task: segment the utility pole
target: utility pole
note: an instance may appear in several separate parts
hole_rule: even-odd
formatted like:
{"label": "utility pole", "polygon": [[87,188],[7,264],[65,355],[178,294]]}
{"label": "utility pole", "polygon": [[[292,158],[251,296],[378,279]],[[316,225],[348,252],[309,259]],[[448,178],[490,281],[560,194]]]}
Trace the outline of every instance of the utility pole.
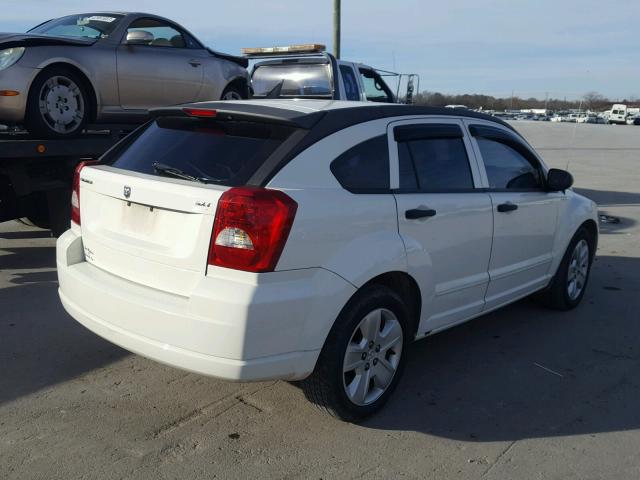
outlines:
{"label": "utility pole", "polygon": [[548,104],[549,92],[545,92],[545,112],[548,108]]}
{"label": "utility pole", "polygon": [[340,57],[340,51],[341,29],[341,0],[334,0],[333,29],[333,42],[334,56],[339,59]]}

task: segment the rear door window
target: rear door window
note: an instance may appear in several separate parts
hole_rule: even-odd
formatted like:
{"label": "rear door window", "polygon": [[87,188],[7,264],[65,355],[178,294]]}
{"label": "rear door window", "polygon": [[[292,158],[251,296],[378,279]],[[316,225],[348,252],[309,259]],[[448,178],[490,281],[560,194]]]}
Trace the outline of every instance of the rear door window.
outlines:
{"label": "rear door window", "polygon": [[342,186],[353,193],[373,193],[388,192],[390,183],[388,144],[387,135],[382,135],[363,142],[351,148],[335,159],[330,166],[332,172]]}
{"label": "rear door window", "polygon": [[179,170],[187,175],[201,179],[208,183],[230,186],[244,185],[273,152],[295,129],[288,127],[251,122],[217,121],[178,117],[157,118],[132,140],[123,142],[123,147],[103,158],[103,162],[114,167],[146,174],[165,176],[154,164],[162,164]]}
{"label": "rear door window", "polygon": [[413,124],[394,128],[394,132],[398,147],[400,186],[400,191],[437,192],[447,192],[461,190],[469,190],[474,188],[473,178],[461,128],[457,125],[449,124]]}

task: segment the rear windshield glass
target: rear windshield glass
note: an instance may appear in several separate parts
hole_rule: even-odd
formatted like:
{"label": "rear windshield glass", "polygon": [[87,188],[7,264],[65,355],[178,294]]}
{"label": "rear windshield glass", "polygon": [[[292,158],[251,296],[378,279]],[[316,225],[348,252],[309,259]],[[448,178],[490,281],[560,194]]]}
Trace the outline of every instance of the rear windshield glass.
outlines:
{"label": "rear windshield glass", "polygon": [[73,15],[51,20],[30,30],[31,33],[35,33],[56,36],[84,37],[97,39],[102,38],[106,38],[113,32],[123,16],[118,14],[90,13],[89,14]]}
{"label": "rear windshield glass", "polygon": [[123,143],[123,148],[102,159],[103,163],[119,168],[142,173],[177,178],[193,177],[194,181],[230,186],[245,185],[249,179],[281,143],[293,132],[293,128],[251,122],[229,121],[217,121],[177,117],[159,118],[152,122],[128,144],[126,138]]}
{"label": "rear windshield glass", "polygon": [[252,77],[252,85],[255,96],[265,96],[274,90],[281,82],[282,86],[278,96],[283,97],[326,96],[332,96],[332,87],[328,64],[292,64],[290,65],[268,65],[258,66],[255,70]]}

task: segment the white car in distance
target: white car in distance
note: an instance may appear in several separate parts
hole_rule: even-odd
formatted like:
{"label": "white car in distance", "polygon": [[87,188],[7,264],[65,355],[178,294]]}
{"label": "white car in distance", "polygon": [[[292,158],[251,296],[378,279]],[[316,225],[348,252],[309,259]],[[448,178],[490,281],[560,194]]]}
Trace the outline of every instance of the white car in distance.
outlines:
{"label": "white car in distance", "polygon": [[56,244],[60,299],[71,316],[97,334],[135,353],[193,372],[236,381],[276,379],[300,380],[308,399],[344,420],[357,421],[380,409],[398,384],[410,343],[466,321],[534,293],[552,308],[569,309],[578,305],[584,294],[598,239],[596,204],[572,191],[570,173],[549,168],[517,132],[499,119],[466,110],[314,100],[264,100],[199,104],[155,110],[153,121],[128,136],[96,164],[79,166],[74,184],[71,227]]}

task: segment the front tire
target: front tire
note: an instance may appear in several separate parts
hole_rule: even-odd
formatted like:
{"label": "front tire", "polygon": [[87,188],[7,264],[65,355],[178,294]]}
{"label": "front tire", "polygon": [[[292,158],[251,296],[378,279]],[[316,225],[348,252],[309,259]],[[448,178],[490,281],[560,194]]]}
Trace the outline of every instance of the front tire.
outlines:
{"label": "front tire", "polygon": [[386,286],[373,285],[363,289],[352,298],[340,314],[327,338],[313,373],[300,383],[305,396],[322,410],[345,421],[359,421],[373,414],[382,408],[396,387],[404,369],[406,354],[411,335],[408,326],[408,311],[400,296]]}
{"label": "front tire", "polygon": [[582,227],[573,237],[564,255],[557,272],[548,288],[538,294],[537,298],[548,307],[560,310],[569,310],[578,306],[585,293],[590,273],[592,261],[594,257],[595,240],[588,230]]}
{"label": "front tire", "polygon": [[86,85],[83,79],[77,74],[69,69],[62,67],[52,67],[42,72],[34,81],[29,91],[25,121],[25,125],[28,131],[35,135],[47,138],[68,138],[78,135],[87,123],[90,115],[90,103]]}

